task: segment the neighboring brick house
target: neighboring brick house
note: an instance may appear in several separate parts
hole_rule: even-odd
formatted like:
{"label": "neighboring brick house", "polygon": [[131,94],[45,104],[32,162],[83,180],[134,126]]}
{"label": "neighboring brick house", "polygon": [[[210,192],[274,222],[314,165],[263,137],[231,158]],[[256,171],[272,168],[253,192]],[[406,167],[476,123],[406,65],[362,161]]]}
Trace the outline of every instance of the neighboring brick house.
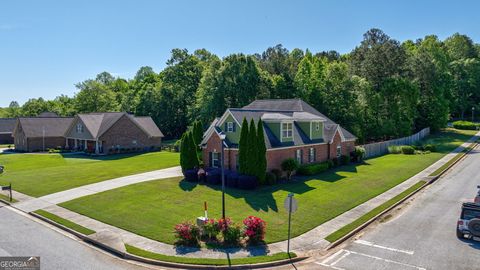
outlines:
{"label": "neighboring brick house", "polygon": [[204,164],[209,167],[220,167],[220,158],[221,146],[220,133],[226,134],[225,144],[225,155],[224,164],[228,170],[238,170],[238,145],[240,137],[241,123],[245,117],[248,122],[252,119],[257,123],[262,118],[267,152],[267,170],[280,169],[282,161],[288,158],[294,158],[301,164],[320,162],[350,154],[354,150],[356,137],[300,99],[279,99],[277,100],[257,100],[242,108],[230,108],[219,118],[215,119],[205,133],[202,143]]}
{"label": "neighboring brick house", "polygon": [[127,113],[121,112],[111,112],[107,113],[99,113],[77,114],[65,133],[66,142],[66,148],[82,150],[98,154],[105,154],[114,153],[126,148],[132,151],[141,151],[158,149],[161,145],[162,133],[154,122],[151,117],[136,117]]}
{"label": "neighboring brick house", "polygon": [[18,151],[30,152],[47,150],[49,148],[63,148],[65,145],[65,140],[64,136],[65,132],[73,120],[73,118],[61,117],[21,117],[16,120],[16,122],[13,133],[15,148]]}
{"label": "neighboring brick house", "polygon": [[0,118],[0,144],[13,144],[13,130],[15,126],[16,119],[14,118]]}

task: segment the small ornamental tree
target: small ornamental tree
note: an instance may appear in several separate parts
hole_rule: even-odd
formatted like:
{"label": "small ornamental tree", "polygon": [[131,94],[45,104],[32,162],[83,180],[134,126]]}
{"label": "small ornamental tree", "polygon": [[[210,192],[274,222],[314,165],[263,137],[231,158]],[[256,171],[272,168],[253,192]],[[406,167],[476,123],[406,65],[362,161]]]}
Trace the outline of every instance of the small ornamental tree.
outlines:
{"label": "small ornamental tree", "polygon": [[292,158],[288,158],[281,163],[281,169],[287,173],[287,179],[290,180],[293,172],[298,169],[299,166],[298,161]]}
{"label": "small ornamental tree", "polygon": [[256,164],[257,170],[257,175],[260,184],[265,184],[266,172],[267,168],[266,151],[266,147],[264,137],[263,121],[260,118],[258,122],[257,133],[257,146],[256,144],[257,158]]}
{"label": "small ornamental tree", "polygon": [[195,144],[193,139],[193,135],[191,131],[185,133],[182,137],[181,148],[180,162],[182,169],[183,173],[187,170],[194,169],[194,168],[199,166],[199,161],[197,153]]}
{"label": "small ornamental tree", "polygon": [[180,140],[179,147],[180,145],[180,164],[183,172],[184,171],[186,170],[186,163],[187,159],[186,157],[188,149],[187,150],[188,146],[187,147],[186,142],[185,138],[187,134],[187,132],[185,132],[182,136]]}
{"label": "small ornamental tree", "polygon": [[239,171],[242,175],[247,173],[248,162],[248,144],[247,140],[249,135],[249,129],[247,120],[244,117],[242,124],[240,138],[239,143],[238,160],[239,158],[238,164],[239,162]]}
{"label": "small ornamental tree", "polygon": [[[202,124],[200,121],[196,121],[193,123],[193,127],[192,131],[193,137],[195,144],[199,150],[199,146],[203,138],[203,129]],[[197,151],[198,153],[198,150]]]}

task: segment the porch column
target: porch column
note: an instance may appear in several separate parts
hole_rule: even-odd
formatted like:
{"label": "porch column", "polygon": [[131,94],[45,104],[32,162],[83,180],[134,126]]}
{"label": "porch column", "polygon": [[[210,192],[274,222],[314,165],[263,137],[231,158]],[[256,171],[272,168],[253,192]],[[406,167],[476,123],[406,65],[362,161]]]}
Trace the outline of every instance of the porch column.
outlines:
{"label": "porch column", "polygon": [[88,149],[87,144],[87,140],[84,140],[84,150],[87,150]]}
{"label": "porch column", "polygon": [[77,143],[77,139],[74,139],[74,147],[76,151],[78,147]]}
{"label": "porch column", "polygon": [[95,153],[98,154],[99,154],[99,147],[98,140],[96,140],[95,143]]}
{"label": "porch column", "polygon": [[67,137],[66,140],[66,148],[69,148],[68,139]]}

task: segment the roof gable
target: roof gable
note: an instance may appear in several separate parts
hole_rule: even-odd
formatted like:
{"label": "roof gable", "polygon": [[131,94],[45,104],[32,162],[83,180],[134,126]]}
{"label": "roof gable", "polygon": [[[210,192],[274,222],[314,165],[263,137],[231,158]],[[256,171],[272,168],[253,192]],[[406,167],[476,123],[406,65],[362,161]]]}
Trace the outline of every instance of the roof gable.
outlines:
{"label": "roof gable", "polygon": [[50,117],[46,118],[42,117],[31,117],[29,118],[18,118],[17,125],[15,128],[16,131],[18,125],[20,125],[26,137],[64,137],[65,133],[70,126],[74,118],[54,117]]}

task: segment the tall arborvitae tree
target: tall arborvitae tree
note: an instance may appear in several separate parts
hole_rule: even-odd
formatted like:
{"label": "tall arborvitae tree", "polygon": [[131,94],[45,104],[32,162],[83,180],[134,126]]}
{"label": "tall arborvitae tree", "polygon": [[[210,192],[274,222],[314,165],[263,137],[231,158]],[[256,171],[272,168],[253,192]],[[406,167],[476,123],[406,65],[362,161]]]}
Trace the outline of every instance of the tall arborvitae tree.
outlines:
{"label": "tall arborvitae tree", "polygon": [[242,175],[247,173],[248,159],[248,145],[249,129],[247,120],[244,117],[241,128],[241,133],[239,142],[238,161],[239,167],[239,171]]}
{"label": "tall arborvitae tree", "polygon": [[193,137],[193,133],[191,131],[187,131],[182,137],[181,143],[180,158],[180,162],[182,169],[182,171],[193,169],[199,166],[199,160],[196,149],[197,148],[194,141]]}
{"label": "tall arborvitae tree", "polygon": [[265,179],[267,167],[266,152],[266,147],[264,137],[264,132],[263,123],[261,119],[259,119],[257,129],[257,143],[256,147],[257,153],[257,160],[256,164],[257,170],[257,176],[259,180],[259,183],[263,184],[265,183]]}
{"label": "tall arborvitae tree", "polygon": [[192,133],[195,145],[196,145],[197,152],[201,151],[199,146],[203,138],[203,127],[201,122],[199,121],[195,121],[193,124]]}
{"label": "tall arborvitae tree", "polygon": [[257,135],[255,123],[253,119],[253,117],[250,122],[247,143],[248,148],[247,157],[247,174],[249,175],[256,176],[257,174],[256,168],[257,158],[257,152],[256,148],[257,142]]}

